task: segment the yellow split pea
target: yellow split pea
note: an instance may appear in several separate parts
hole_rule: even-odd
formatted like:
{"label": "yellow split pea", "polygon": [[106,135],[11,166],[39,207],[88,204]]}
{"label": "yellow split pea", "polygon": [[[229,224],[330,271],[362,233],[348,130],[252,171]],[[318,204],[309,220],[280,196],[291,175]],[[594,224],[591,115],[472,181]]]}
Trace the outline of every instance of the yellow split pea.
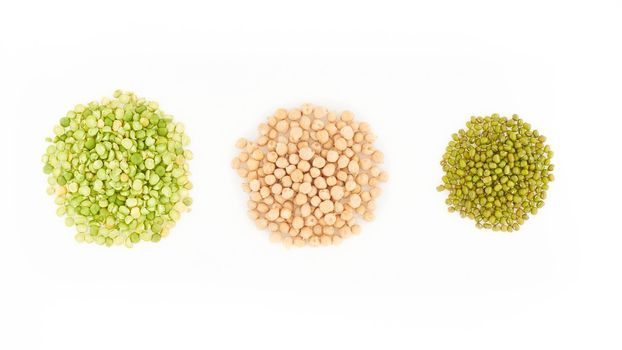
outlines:
{"label": "yellow split pea", "polygon": [[356,122],[352,113],[346,110],[339,115],[322,107],[305,104],[301,108],[288,110],[278,109],[266,122],[259,125],[260,137],[254,142],[244,139],[237,140],[236,146],[241,152],[232,162],[233,167],[244,180],[243,188],[249,195],[249,214],[260,229],[269,229],[271,241],[281,242],[287,246],[322,245],[337,244],[352,234],[358,234],[362,228],[356,223],[359,216],[368,221],[374,218],[375,200],[380,194],[379,183],[387,181],[388,175],[378,167],[384,160],[384,154],[373,146],[375,139],[368,124]]}

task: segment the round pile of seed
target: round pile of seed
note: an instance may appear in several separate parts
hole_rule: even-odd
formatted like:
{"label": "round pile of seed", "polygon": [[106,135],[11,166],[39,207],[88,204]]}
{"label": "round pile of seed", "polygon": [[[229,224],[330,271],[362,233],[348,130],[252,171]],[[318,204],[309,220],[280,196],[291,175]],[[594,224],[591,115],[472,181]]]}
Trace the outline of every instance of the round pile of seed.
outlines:
{"label": "round pile of seed", "polygon": [[140,98],[130,92],[116,91],[112,99],[104,98],[100,101],[77,106],[66,114],[54,128],[55,137],[47,140],[51,143],[42,159],[44,163],[43,172],[49,175],[48,193],[56,195],[57,212],[59,216],[66,215],[65,224],[76,227],[75,239],[80,242],[96,243],[102,245],[125,245],[129,247],[142,240],[157,242],[168,233],[183,212],[189,210],[192,201],[188,193],[192,186],[189,180],[188,160],[192,158],[192,152],[184,148],[190,143],[182,124],[174,122],[171,116],[162,112],[157,103]]}
{"label": "round pile of seed", "polygon": [[549,185],[554,179],[552,172],[555,166],[551,162],[553,154],[549,146],[545,144],[546,138],[516,115],[507,118],[494,114],[486,117],[473,117],[466,124],[466,128],[453,135],[441,162],[445,175],[442,179],[443,183],[436,189],[450,191],[446,203],[450,212],[459,212],[462,217],[469,217],[475,221],[477,227],[509,232],[519,229],[528,217],[537,213],[538,209],[543,207]]}
{"label": "round pile of seed", "polygon": [[236,145],[242,151],[233,161],[233,166],[244,180],[243,188],[249,195],[249,213],[259,228],[271,231],[270,239],[288,246],[321,245],[337,244],[350,235],[359,233],[361,228],[357,223],[357,215],[368,221],[374,218],[375,200],[380,194],[379,183],[387,180],[387,174],[378,167],[385,156],[373,146],[375,139],[368,124],[355,122],[351,112],[345,111],[339,115],[324,108],[307,104],[298,109],[278,109],[267,121],[259,126],[260,136],[254,143],[241,138]]}

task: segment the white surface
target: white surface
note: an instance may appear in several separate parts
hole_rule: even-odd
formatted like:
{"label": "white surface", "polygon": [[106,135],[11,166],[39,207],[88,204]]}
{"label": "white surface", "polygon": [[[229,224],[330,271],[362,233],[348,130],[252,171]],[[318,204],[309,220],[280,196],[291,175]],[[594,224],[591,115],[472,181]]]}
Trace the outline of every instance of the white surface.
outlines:
{"label": "white surface", "polygon": [[[0,254],[0,349],[356,349],[530,349],[575,348],[619,349],[622,345],[620,193],[621,8],[615,1],[568,6],[567,2],[403,2],[383,1],[376,3],[314,1],[187,3],[54,1],[1,3],[0,7],[0,59],[3,117],[3,224]],[[52,198],[45,195],[46,180],[40,159],[55,121],[74,105],[109,95],[119,87],[160,102],[162,108],[186,124],[196,158],[192,161],[195,207],[160,244],[141,244],[131,250],[78,244],[56,214]],[[255,126],[277,107],[294,107],[303,101],[354,111],[357,118],[373,125],[392,177],[377,208],[377,220],[337,248],[287,250],[270,242],[247,218],[240,180],[230,168],[236,138],[256,135]],[[545,208],[514,235],[475,230],[472,223],[446,211],[443,194],[435,192],[442,173],[438,163],[450,136],[472,115],[496,113],[518,114],[547,136],[555,153],[556,174]]]}

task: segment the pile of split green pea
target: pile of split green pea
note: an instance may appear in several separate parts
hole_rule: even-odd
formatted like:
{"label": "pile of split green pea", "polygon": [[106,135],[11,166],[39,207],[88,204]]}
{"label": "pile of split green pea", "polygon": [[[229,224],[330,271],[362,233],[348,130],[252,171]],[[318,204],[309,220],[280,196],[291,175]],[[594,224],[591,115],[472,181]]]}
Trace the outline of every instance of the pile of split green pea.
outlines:
{"label": "pile of split green pea", "polygon": [[54,128],[54,137],[47,140],[49,145],[42,159],[44,164],[43,170],[48,176],[48,193],[56,196],[57,214],[65,217],[65,225],[75,227],[77,241],[107,245],[124,245],[128,247],[142,241],[157,242],[168,234],[182,213],[188,211],[192,203],[189,192],[192,187],[188,162],[192,157],[192,152],[186,148],[190,142],[183,125],[174,121],[173,117],[160,110],[158,103],[141,98],[132,93],[118,90],[114,92],[113,98],[104,98],[100,101],[76,106],[62,117]]}

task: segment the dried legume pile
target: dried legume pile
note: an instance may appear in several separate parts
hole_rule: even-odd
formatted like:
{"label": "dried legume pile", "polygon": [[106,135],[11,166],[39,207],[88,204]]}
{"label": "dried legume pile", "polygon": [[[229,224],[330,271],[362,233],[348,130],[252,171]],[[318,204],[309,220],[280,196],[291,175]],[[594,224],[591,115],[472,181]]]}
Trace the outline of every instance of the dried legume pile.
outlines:
{"label": "dried legume pile", "polygon": [[250,198],[248,205],[250,215],[260,229],[269,229],[271,241],[283,243],[287,246],[324,245],[338,244],[345,238],[360,232],[361,228],[357,222],[358,215],[368,221],[374,219],[375,200],[380,194],[379,184],[387,180],[387,173],[378,168],[384,158],[383,153],[374,147],[375,138],[368,124],[356,122],[352,113],[347,111],[337,114],[324,108],[306,104],[298,109],[280,109],[259,126],[260,137],[254,142],[241,138],[236,145],[242,152],[233,160],[233,167],[244,180],[243,188]]}
{"label": "dried legume pile", "polygon": [[549,184],[554,178],[552,173],[554,166],[551,162],[553,154],[549,146],[545,144],[546,138],[516,115],[508,118],[494,114],[491,116],[473,117],[466,124],[466,128],[453,135],[441,162],[445,175],[442,179],[443,183],[436,189],[449,192],[446,203],[450,212],[459,212],[461,216],[473,219],[477,227],[510,232],[518,229],[531,215],[535,215],[544,205]]}
{"label": "dried legume pile", "polygon": [[190,174],[187,161],[192,159],[192,152],[184,148],[190,143],[182,124],[174,122],[172,117],[161,111],[157,103],[138,97],[132,92],[114,91],[114,99],[104,98],[100,101],[77,106],[66,114],[54,128],[54,138],[46,140],[51,143],[42,159],[44,163],[43,172],[48,175],[48,194],[56,194],[57,215],[66,216],[65,224],[76,228],[75,239],[79,242],[95,243],[108,246],[115,244],[129,247],[141,241],[157,242],[168,234],[182,212],[188,211],[192,201],[188,194],[192,186],[188,178]]}

